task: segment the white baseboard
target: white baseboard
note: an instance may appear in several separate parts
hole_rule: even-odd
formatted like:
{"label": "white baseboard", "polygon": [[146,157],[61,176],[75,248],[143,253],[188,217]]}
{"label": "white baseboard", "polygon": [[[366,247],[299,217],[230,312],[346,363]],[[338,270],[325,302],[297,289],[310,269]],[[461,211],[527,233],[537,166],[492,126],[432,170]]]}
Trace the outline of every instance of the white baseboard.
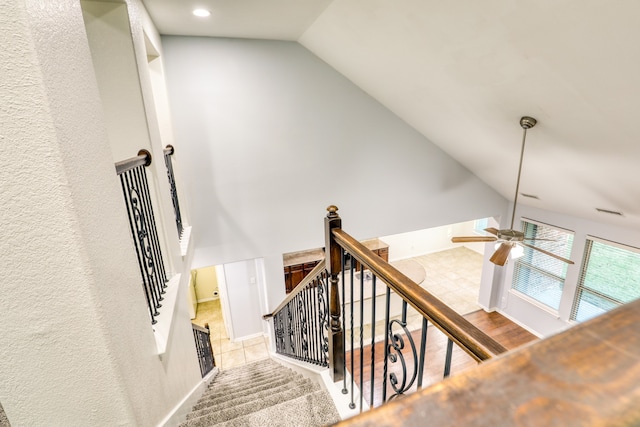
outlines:
{"label": "white baseboard", "polygon": [[497,312],[511,321],[539,338],[544,338],[544,336],[516,319],[511,316],[505,312],[500,310],[496,310]]}
{"label": "white baseboard", "polygon": [[218,373],[218,368],[214,368],[212,372],[211,372],[196,385],[183,399],[158,425],[158,427],[176,427],[186,420],[187,413],[190,413],[193,407],[197,402]]}

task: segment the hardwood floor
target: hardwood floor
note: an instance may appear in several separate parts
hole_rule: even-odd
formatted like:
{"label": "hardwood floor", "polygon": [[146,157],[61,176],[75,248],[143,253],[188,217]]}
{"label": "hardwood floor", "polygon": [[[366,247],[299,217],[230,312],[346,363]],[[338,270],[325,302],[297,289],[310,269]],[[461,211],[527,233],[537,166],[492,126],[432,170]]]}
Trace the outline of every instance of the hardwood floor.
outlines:
{"label": "hardwood floor", "polygon": [[[348,371],[353,373],[356,387],[360,384],[364,399],[370,406],[380,406],[383,401],[383,390],[384,342],[377,342],[375,346],[365,345],[362,352],[358,348],[347,352],[346,359]],[[463,316],[470,322],[510,350],[537,339],[537,337],[498,313],[488,313],[483,310],[479,310]],[[442,380],[444,371],[447,342],[446,336],[436,328],[430,325],[427,329],[427,334],[424,371],[422,385],[424,387]],[[410,341],[403,332],[401,341],[397,346],[403,346],[402,357],[398,356],[395,363],[388,362],[388,378],[394,373],[398,380],[397,388],[403,387],[403,365],[405,365],[408,377],[405,382],[410,384],[412,376],[417,375],[415,367],[419,364],[414,359]],[[452,355],[451,370],[451,376],[477,366],[476,362],[454,343]],[[410,333],[418,354],[422,340],[420,330]],[[388,379],[386,389],[386,400],[396,393]],[[405,393],[415,391],[418,383],[417,378],[411,387]],[[372,350],[375,362],[372,376]],[[361,355],[363,359],[363,367],[360,371]],[[351,390],[351,384],[347,382],[347,389]],[[347,347],[351,338],[347,336]],[[355,337],[356,343],[360,337]]]}

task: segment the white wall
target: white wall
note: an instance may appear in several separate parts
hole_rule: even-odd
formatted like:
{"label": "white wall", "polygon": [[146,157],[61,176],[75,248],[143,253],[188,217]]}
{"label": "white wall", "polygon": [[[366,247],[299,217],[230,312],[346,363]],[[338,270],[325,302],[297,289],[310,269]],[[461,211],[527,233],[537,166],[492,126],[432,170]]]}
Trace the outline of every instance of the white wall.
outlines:
{"label": "white wall", "polygon": [[[167,354],[159,358],[141,284],[119,182],[116,177],[102,108],[79,1],[19,2],[0,0],[0,26],[6,33],[0,52],[3,69],[0,81],[0,129],[0,139],[7,158],[0,172],[2,199],[0,221],[4,234],[0,247],[4,257],[0,269],[3,285],[0,301],[0,399],[12,426],[155,425],[201,382],[188,316],[185,292],[179,294],[175,307],[175,326],[167,337]],[[140,18],[139,4],[131,1],[130,16]]]}
{"label": "white wall", "polygon": [[474,236],[474,221],[465,222],[453,224],[421,230],[385,236],[381,236],[380,239],[389,245],[389,262],[464,246],[482,254],[484,251],[484,245],[451,243],[452,236]]}
{"label": "white wall", "polygon": [[164,61],[176,139],[183,147],[182,159],[186,166],[192,224],[198,229],[195,264],[208,265],[264,256],[268,306],[274,309],[284,295],[281,254],[287,252],[323,246],[323,218],[330,203],[339,206],[345,229],[359,239],[423,229],[502,213],[506,206],[504,199],[392,113],[300,45],[291,42],[179,37],[163,37]]}
{"label": "white wall", "polygon": [[249,260],[225,264],[224,269],[226,288],[226,297],[231,308],[230,316],[231,320],[231,324],[226,326],[232,328],[231,335],[234,340],[240,340],[244,338],[254,336],[263,332],[262,308],[260,302],[258,279],[258,272],[256,266],[256,260]]}
{"label": "white wall", "polygon": [[582,264],[586,237],[589,235],[635,247],[640,247],[640,231],[627,229],[538,209],[528,206],[520,205],[516,212],[516,225],[522,217],[569,230],[575,232],[571,256],[575,264],[569,265],[559,309],[557,313],[522,297],[510,290],[513,274],[513,263],[509,263],[504,267],[494,266],[500,280],[491,281],[483,279],[481,293],[492,293],[494,307],[503,313],[541,336],[547,336],[561,331],[572,325],[569,319]]}

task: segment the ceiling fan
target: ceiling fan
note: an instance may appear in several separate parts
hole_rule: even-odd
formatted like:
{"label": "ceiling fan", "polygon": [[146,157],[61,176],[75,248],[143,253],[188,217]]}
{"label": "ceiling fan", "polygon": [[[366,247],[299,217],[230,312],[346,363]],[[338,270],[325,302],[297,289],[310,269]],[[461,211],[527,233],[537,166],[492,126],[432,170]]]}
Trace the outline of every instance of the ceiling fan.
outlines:
{"label": "ceiling fan", "polygon": [[542,249],[526,242],[541,241],[545,240],[550,241],[554,239],[526,238],[523,232],[518,230],[514,230],[515,211],[517,203],[526,137],[527,130],[535,126],[538,121],[531,117],[525,116],[520,119],[520,126],[524,129],[518,174],[515,193],[513,209],[510,228],[499,230],[495,228],[486,228],[485,230],[493,236],[465,236],[452,238],[452,243],[481,242],[496,242],[501,243],[490,259],[491,262],[500,266],[504,266],[508,259],[510,253],[520,245],[543,253],[547,255],[569,264],[575,264],[571,260],[564,258],[553,253]]}

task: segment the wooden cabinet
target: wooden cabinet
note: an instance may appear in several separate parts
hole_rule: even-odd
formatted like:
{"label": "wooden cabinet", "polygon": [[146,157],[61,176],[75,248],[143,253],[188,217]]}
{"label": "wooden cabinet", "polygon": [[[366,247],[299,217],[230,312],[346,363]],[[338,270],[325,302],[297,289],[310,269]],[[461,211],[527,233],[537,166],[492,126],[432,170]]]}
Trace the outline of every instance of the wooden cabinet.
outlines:
{"label": "wooden cabinet", "polygon": [[290,293],[313,269],[324,257],[324,252],[322,248],[305,251],[296,252],[283,255],[285,284],[286,293]]}
{"label": "wooden cabinet", "polygon": [[[324,250],[323,248],[309,250],[284,254],[283,256],[285,287],[287,294],[291,292],[311,271],[320,261],[324,259]],[[384,242],[378,239],[371,239],[360,242],[365,246],[383,259],[388,262],[389,256],[389,246]],[[356,262],[356,272],[360,269],[359,263]]]}
{"label": "wooden cabinet", "polygon": [[319,260],[312,262],[307,262],[303,264],[298,264],[284,267],[286,293],[290,293],[313,269],[320,261]]}

